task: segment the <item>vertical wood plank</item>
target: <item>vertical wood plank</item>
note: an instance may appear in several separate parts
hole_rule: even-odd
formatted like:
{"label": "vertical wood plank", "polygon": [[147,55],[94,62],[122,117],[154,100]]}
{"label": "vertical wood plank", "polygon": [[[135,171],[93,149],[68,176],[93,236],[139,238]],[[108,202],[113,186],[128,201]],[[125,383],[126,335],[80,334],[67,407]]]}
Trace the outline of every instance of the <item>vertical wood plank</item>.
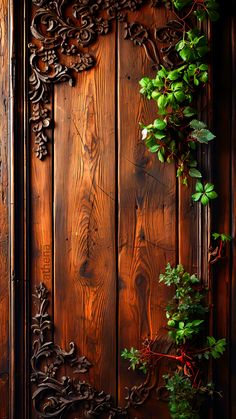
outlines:
{"label": "vertical wood plank", "polygon": [[[235,397],[236,391],[236,361],[235,357],[236,347],[236,220],[236,196],[235,192],[236,186],[236,118],[236,96],[235,98],[236,90],[236,17],[232,12],[231,17],[231,37],[232,67],[232,84],[231,95],[232,111],[231,122],[232,120],[231,129],[231,180],[231,230],[231,234],[233,238],[232,245],[232,262],[231,271],[232,275],[231,296],[230,307],[231,305],[230,340],[231,345],[230,352],[231,360],[230,368],[231,374],[230,381],[231,407],[230,418],[233,419],[236,415],[236,401]],[[231,5],[231,11],[233,12],[234,3],[232,0]]]}
{"label": "vertical wood plank", "polygon": [[[220,198],[212,205],[213,223],[213,230],[222,233],[230,234],[231,230],[231,208],[230,203],[231,181],[230,153],[231,147],[231,91],[232,87],[231,80],[231,56],[226,46],[230,47],[231,27],[231,23],[230,8],[224,8],[224,2],[221,2],[222,8],[221,18],[215,29],[213,57],[214,57],[214,101],[215,105],[214,110],[214,125],[216,132],[216,140],[213,146],[213,164],[214,182]],[[230,346],[230,305],[231,275],[230,266],[232,262],[228,253],[227,257],[219,262],[213,269],[214,291],[214,332],[217,338],[225,337]],[[223,398],[216,400],[214,414],[214,418],[219,419],[223,417],[227,419],[231,418],[230,413],[230,381],[229,377],[230,373],[230,350],[228,349],[222,358],[214,364],[215,379],[217,388],[223,392]],[[222,72],[219,67],[219,63],[224,63],[224,71]]]}
{"label": "vertical wood plank", "polygon": [[76,87],[70,88],[65,84],[55,87],[55,193],[54,197],[55,209],[55,341],[64,347],[72,340],[78,345],[80,352],[87,356],[93,366],[88,378],[96,387],[114,395],[116,394],[116,266],[115,243],[115,74],[115,33],[101,37],[92,50],[97,61],[96,67],[88,72],[77,76]]}
{"label": "vertical wood plank", "polygon": [[8,52],[8,0],[3,0],[0,4],[0,93],[1,97],[0,102],[0,188],[0,347],[1,351],[0,362],[0,415],[1,419],[7,419],[9,415],[8,403],[9,399],[9,251],[9,240],[8,207],[9,203],[8,194],[8,114],[9,78],[8,61],[9,57]]}
{"label": "vertical wood plank", "polygon": [[[151,71],[151,64],[147,59],[143,49],[134,45],[129,41],[124,39],[124,32],[120,30],[118,45],[118,121],[119,155],[119,233],[118,237],[119,253],[119,353],[126,347],[132,347],[140,348],[142,340],[147,336],[154,337],[165,324],[165,307],[169,298],[169,294],[164,287],[159,285],[159,275],[168,262],[176,264],[176,185],[175,168],[171,165],[163,165],[157,161],[156,157],[149,153],[141,142],[139,122],[150,123],[155,119],[157,110],[154,103],[143,98],[139,92],[139,81],[145,74],[154,77],[155,72]],[[165,24],[167,20],[167,13],[164,8],[156,10],[146,7],[139,12],[132,14],[131,19],[142,23],[149,28]],[[145,377],[128,371],[127,362],[119,361],[119,392],[120,404],[124,400],[125,388],[139,383]],[[162,419],[169,417],[167,405],[158,402],[154,400],[133,413],[134,417],[140,417],[156,418],[156,411]]]}
{"label": "vertical wood plank", "polygon": [[185,270],[191,273],[196,273],[200,270],[199,267],[199,258],[198,258],[200,249],[199,236],[199,218],[198,206],[191,199],[191,192],[194,188],[195,181],[190,181],[187,188],[179,182],[179,194],[178,205],[179,209],[178,214],[178,226],[179,234],[178,236],[179,240],[178,244],[179,258],[179,263],[183,264]]}
{"label": "vertical wood plank", "polygon": [[[44,283],[50,293],[49,296],[50,304],[48,308],[48,311],[51,316],[53,315],[53,252],[52,229],[53,224],[52,213],[52,184],[53,180],[52,167],[52,157],[50,157],[43,162],[40,162],[35,156],[31,149],[30,158],[30,223],[29,227],[30,241],[30,277],[31,295],[35,292],[35,287],[39,285],[40,281]],[[35,299],[32,297],[31,319],[37,312],[37,307]],[[32,413],[32,418],[36,417],[33,408]]]}

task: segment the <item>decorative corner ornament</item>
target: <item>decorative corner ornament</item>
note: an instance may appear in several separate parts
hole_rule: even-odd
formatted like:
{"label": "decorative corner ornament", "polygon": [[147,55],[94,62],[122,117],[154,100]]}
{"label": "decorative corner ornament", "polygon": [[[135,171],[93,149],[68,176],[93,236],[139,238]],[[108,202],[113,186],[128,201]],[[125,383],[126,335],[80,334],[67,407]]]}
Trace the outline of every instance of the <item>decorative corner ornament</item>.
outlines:
{"label": "decorative corner ornament", "polygon": [[[46,105],[50,103],[53,85],[62,82],[67,82],[73,87],[74,74],[89,70],[97,64],[95,58],[88,52],[84,53],[83,48],[87,47],[96,42],[99,36],[108,34],[111,30],[113,21],[118,20],[124,22],[125,39],[129,39],[136,45],[142,46],[152,66],[158,68],[161,63],[172,67],[176,61],[175,45],[182,35],[183,29],[177,21],[171,21],[165,26],[152,31],[137,22],[128,22],[126,12],[132,12],[149,3],[151,7],[159,7],[164,4],[168,8],[171,3],[161,0],[122,0],[118,2],[113,0],[87,0],[82,2],[77,0],[73,0],[71,17],[67,17],[66,11],[68,4],[67,0],[31,0],[36,9],[30,28],[34,43],[29,43],[31,74],[29,80],[30,87],[29,92],[29,97],[31,104],[31,114],[30,121],[35,138],[35,150],[36,157],[42,160],[47,156],[49,138],[48,129],[53,128],[53,123],[49,109]],[[63,55],[73,57],[73,63],[69,66],[62,64],[60,60]],[[158,43],[169,45],[158,49]]]}
{"label": "decorative corner ornament", "polygon": [[[157,365],[150,369],[143,382],[128,389],[124,407],[117,407],[111,395],[107,394],[103,391],[96,390],[92,385],[81,378],[81,375],[87,373],[92,366],[88,359],[84,356],[78,355],[78,351],[75,343],[70,341],[68,352],[53,342],[53,332],[54,326],[47,310],[49,305],[48,296],[49,292],[43,283],[40,283],[33,296],[36,300],[36,313],[33,318],[33,322],[31,326],[33,337],[31,363],[31,381],[35,388],[32,395],[33,405],[38,418],[57,418],[61,419],[66,418],[69,412],[81,413],[87,418],[93,419],[94,418],[113,419],[129,418],[129,407],[137,408],[146,403],[153,391],[156,391],[157,399],[167,400],[163,396],[163,388],[158,386],[158,380]],[[61,375],[65,366],[70,367],[74,377]]]}
{"label": "decorative corner ornament", "polygon": [[[91,419],[100,417],[109,419],[116,418],[128,417],[127,408],[123,409],[115,406],[112,397],[102,391],[98,391],[90,384],[78,377],[78,376],[87,372],[91,368],[91,364],[85,356],[78,356],[76,346],[74,342],[70,342],[69,347],[69,351],[64,350],[52,342],[52,335],[53,325],[47,310],[49,304],[48,297],[48,291],[42,282],[36,289],[34,296],[37,301],[37,314],[33,317],[32,332],[35,337],[33,341],[32,350],[31,365],[32,371],[31,376],[31,380],[36,388],[32,396],[33,403],[36,413],[39,418],[65,418],[69,412],[83,412],[84,416]],[[74,377],[64,376],[60,376],[64,366],[68,366],[72,369]]]}

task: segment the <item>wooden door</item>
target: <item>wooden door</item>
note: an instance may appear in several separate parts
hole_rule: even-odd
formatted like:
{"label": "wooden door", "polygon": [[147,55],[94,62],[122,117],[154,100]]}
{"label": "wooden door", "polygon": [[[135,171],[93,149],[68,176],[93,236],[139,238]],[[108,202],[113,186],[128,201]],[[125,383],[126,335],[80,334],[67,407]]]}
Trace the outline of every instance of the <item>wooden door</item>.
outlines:
{"label": "wooden door", "polygon": [[[155,116],[155,107],[140,95],[138,82],[145,75],[154,76],[158,64],[167,58],[165,49],[178,34],[172,22],[175,16],[161,3],[148,1],[93,2],[93,7],[78,1],[22,0],[18,3],[3,1],[1,7],[1,51],[2,132],[1,227],[1,328],[0,341],[3,355],[0,361],[0,419],[52,417],[78,418],[93,417],[122,417],[127,395],[134,401],[129,411],[130,418],[145,419],[169,419],[167,404],[141,384],[145,381],[141,373],[130,373],[119,355],[124,347],[139,347],[147,336],[153,337],[165,323],[165,307],[170,294],[158,282],[159,275],[167,263],[183,263],[187,271],[197,272],[208,283],[208,251],[211,220],[208,212],[191,203],[192,185],[186,190],[179,184],[173,166],[160,164],[154,155],[148,152],[141,140],[139,123],[152,121]],[[215,97],[215,108],[208,107],[203,116],[210,121],[215,118],[219,137],[226,130],[228,139],[224,144],[219,140],[214,151],[218,159],[212,159],[212,152],[201,154],[202,166],[208,170],[215,166],[216,181],[221,168],[228,167],[224,183],[218,178],[218,188],[225,197],[226,207],[218,208],[218,215],[213,224],[234,232],[234,223],[229,214],[234,214],[234,131],[231,122],[235,101],[229,102],[235,69],[229,55],[225,56],[225,45],[233,50],[234,19],[224,15],[218,27],[225,37],[218,40],[220,45],[213,68],[214,89],[208,93],[208,99]],[[225,395],[215,410],[214,417],[234,418],[235,405],[231,396],[235,387],[234,377],[229,381],[230,367],[235,372],[233,356],[234,340],[234,246],[232,252],[221,268],[216,268],[214,290],[216,334],[227,336],[230,343],[228,352],[216,371],[216,378]],[[226,87],[216,60],[224,60],[229,78]],[[218,98],[223,97],[225,111],[222,117]],[[84,29],[78,30],[78,21]]]}

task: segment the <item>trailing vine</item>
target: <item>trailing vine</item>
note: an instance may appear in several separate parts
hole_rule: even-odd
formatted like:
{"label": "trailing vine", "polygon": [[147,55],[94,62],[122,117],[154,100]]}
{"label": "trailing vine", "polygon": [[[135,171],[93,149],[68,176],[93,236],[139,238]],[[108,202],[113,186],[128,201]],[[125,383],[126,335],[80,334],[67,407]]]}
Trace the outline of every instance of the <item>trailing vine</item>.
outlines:
{"label": "trailing vine", "polygon": [[213,383],[208,381],[206,370],[206,362],[212,358],[217,359],[224,353],[226,344],[225,338],[217,340],[212,336],[205,336],[207,321],[207,315],[209,308],[206,304],[206,298],[207,289],[203,287],[201,281],[196,275],[192,275],[185,271],[182,265],[173,268],[169,263],[164,273],[160,275],[160,282],[165,284],[168,287],[174,288],[173,296],[166,308],[166,312],[168,336],[173,343],[173,351],[165,353],[158,351],[158,337],[152,340],[145,340],[143,349],[139,350],[133,348],[124,350],[121,355],[124,359],[129,360],[131,369],[135,370],[137,368],[141,370],[145,373],[152,369],[156,374],[159,363],[164,360],[169,360],[172,364],[170,373],[163,375],[166,389],[169,393],[169,408],[172,419],[199,419],[202,406],[207,396],[212,397],[216,392]]}
{"label": "trailing vine", "polygon": [[208,15],[211,20],[218,20],[218,3],[214,0],[172,0],[174,14],[182,29],[182,39],[177,42],[175,46],[176,52],[179,56],[180,65],[175,68],[161,66],[157,73],[155,78],[143,77],[140,82],[141,88],[140,92],[150,100],[154,100],[158,106],[157,118],[151,123],[147,125],[141,124],[142,130],[142,137],[149,151],[156,154],[161,163],[174,163],[176,168],[176,176],[182,179],[182,184],[187,185],[189,177],[197,179],[196,190],[192,197],[195,202],[199,201],[206,206],[210,200],[217,198],[217,194],[214,189],[214,185],[208,183],[204,185],[198,180],[203,177],[196,158],[196,149],[198,144],[208,145],[216,136],[208,129],[206,123],[197,119],[196,99],[199,93],[206,89],[208,78],[208,65],[206,59],[209,49],[207,37],[195,26],[197,20],[203,21]]}
{"label": "trailing vine", "polygon": [[[179,63],[176,67],[160,66],[155,78],[143,77],[140,82],[141,88],[140,92],[149,100],[155,100],[157,107],[157,118],[149,125],[141,124],[142,132],[142,138],[150,152],[155,153],[161,163],[174,163],[176,168],[176,176],[181,179],[183,184],[187,186],[190,178],[196,178],[195,191],[192,196],[193,202],[199,202],[204,206],[208,205],[210,201],[218,197],[214,184],[204,180],[196,158],[197,144],[208,145],[215,137],[205,122],[198,119],[196,105],[198,95],[207,88],[208,78],[208,71],[207,56],[209,52],[209,47],[206,35],[199,30],[197,22],[209,18],[212,22],[219,18],[218,5],[215,0],[172,0],[171,5],[174,14],[182,29],[182,39],[176,43],[175,50],[179,57]],[[160,274],[159,282],[173,289],[173,296],[166,308],[166,331],[167,351],[158,350],[163,344],[163,335],[160,346],[158,335],[153,339],[146,339],[143,343],[143,349],[124,349],[121,355],[123,359],[128,360],[132,370],[138,369],[145,373],[157,375],[159,363],[167,359],[170,365],[169,372],[163,375],[164,389],[168,394],[169,409],[172,419],[200,419],[203,406],[207,398],[217,394],[222,395],[214,389],[214,384],[209,380],[207,365],[211,359],[219,359],[226,349],[226,339],[217,339],[207,334],[208,324],[208,315],[211,307],[207,305],[207,295],[209,291],[198,277],[185,271],[182,265],[173,267],[168,263],[164,273]],[[230,241],[232,237],[224,233],[212,233],[213,243],[209,251],[209,263],[214,264],[225,256],[226,243]],[[163,389],[158,389],[159,394]]]}

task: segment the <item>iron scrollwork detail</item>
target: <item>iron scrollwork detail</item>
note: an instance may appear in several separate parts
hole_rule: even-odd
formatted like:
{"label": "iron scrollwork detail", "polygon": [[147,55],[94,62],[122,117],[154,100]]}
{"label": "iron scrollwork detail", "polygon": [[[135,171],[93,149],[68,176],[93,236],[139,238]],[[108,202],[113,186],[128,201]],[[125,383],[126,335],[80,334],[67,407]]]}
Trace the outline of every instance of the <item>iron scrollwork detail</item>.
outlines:
{"label": "iron scrollwork detail", "polygon": [[[162,0],[122,0],[118,2],[114,0],[32,0],[35,10],[31,26],[31,33],[34,40],[29,45],[31,74],[29,80],[30,87],[29,92],[29,97],[31,104],[31,114],[30,121],[35,138],[35,155],[42,161],[48,153],[47,144],[49,140],[48,129],[53,128],[53,123],[49,108],[46,105],[50,103],[53,84],[67,81],[72,86],[75,72],[87,71],[96,65],[96,58],[84,49],[96,42],[99,36],[108,34],[112,28],[112,21],[117,20],[124,22],[125,38],[130,40],[136,45],[142,46],[152,65],[157,68],[162,62],[172,67],[174,58],[174,46],[180,38],[182,31],[175,21],[170,21],[164,28],[157,28],[152,32],[143,25],[137,22],[129,22],[126,13],[134,11],[149,3],[152,7],[158,7],[164,4],[167,8],[170,3]],[[70,65],[63,64],[63,56],[70,56],[74,60]],[[157,43],[168,44],[166,47],[158,48]],[[70,6],[70,15],[68,18],[68,6]]]}

